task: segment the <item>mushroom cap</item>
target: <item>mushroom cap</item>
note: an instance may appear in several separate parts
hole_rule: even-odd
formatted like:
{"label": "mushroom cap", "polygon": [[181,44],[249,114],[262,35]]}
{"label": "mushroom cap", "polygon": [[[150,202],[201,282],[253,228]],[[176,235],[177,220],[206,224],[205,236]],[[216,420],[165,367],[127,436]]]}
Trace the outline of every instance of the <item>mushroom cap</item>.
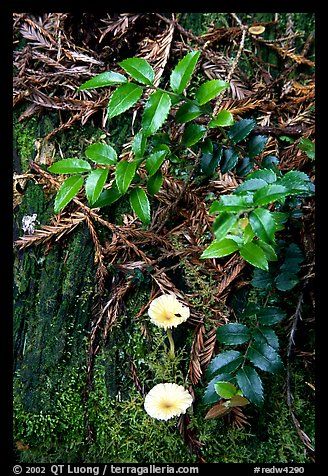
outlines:
{"label": "mushroom cap", "polygon": [[265,27],[260,25],[257,25],[249,27],[248,31],[253,35],[260,35],[265,31]]}

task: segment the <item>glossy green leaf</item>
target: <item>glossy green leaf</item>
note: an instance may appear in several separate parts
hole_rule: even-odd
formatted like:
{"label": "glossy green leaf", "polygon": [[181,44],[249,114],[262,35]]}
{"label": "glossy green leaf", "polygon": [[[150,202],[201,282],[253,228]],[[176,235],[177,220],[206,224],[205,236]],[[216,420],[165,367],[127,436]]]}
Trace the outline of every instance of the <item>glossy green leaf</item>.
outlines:
{"label": "glossy green leaf", "polygon": [[65,180],[61,185],[57,192],[55,199],[54,209],[55,213],[56,213],[63,209],[78,193],[82,187],[84,179],[81,175],[73,175]]}
{"label": "glossy green leaf", "polygon": [[238,351],[232,350],[228,350],[230,351],[225,351],[219,354],[213,358],[207,368],[207,375],[211,375],[219,373],[228,373],[233,372],[242,364],[243,360],[243,355]]}
{"label": "glossy green leaf", "polygon": [[274,184],[269,184],[266,186],[261,188],[254,193],[254,201],[255,205],[260,206],[266,205],[281,199],[284,199],[289,193],[287,188],[282,185]]}
{"label": "glossy green leaf", "polygon": [[272,243],[272,245],[260,239],[258,241],[257,239],[257,244],[261,247],[265,254],[266,258],[270,261],[277,261],[278,259],[274,246],[274,243]]}
{"label": "glossy green leaf", "polygon": [[86,179],[85,184],[85,189],[88,201],[92,206],[96,202],[100,195],[106,182],[108,175],[108,169],[98,168],[90,172]]}
{"label": "glossy green leaf", "polygon": [[129,109],[141,98],[143,90],[139,86],[129,82],[120,86],[111,94],[108,105],[108,120],[124,112]]}
{"label": "glossy green leaf", "polygon": [[268,184],[276,182],[277,178],[277,176],[275,172],[269,169],[258,169],[260,170],[256,170],[248,175],[249,176],[245,177],[245,181],[248,181],[252,179],[259,179],[264,180]]}
{"label": "glossy green leaf", "polygon": [[145,59],[141,58],[128,58],[118,63],[131,77],[140,83],[146,85],[151,85],[153,82],[155,77],[155,73],[153,69],[149,63]]}
{"label": "glossy green leaf", "polygon": [[217,330],[217,338],[219,342],[229,345],[233,345],[242,344],[248,341],[251,335],[248,327],[242,324],[238,323],[230,323],[220,326]]}
{"label": "glossy green leaf", "polygon": [[279,355],[273,347],[266,343],[254,342],[248,349],[247,357],[254,365],[262,370],[267,372],[274,373],[282,369],[282,363],[281,359]]}
{"label": "glossy green leaf", "polygon": [[131,147],[134,154],[136,158],[143,157],[143,156],[145,152],[147,142],[147,138],[143,133],[141,129],[134,137],[132,143]]}
{"label": "glossy green leaf", "polygon": [[199,105],[202,105],[208,102],[215,97],[222,91],[230,86],[227,82],[220,80],[214,79],[205,82],[196,90],[195,97]]}
{"label": "glossy green leaf", "polygon": [[238,161],[239,155],[238,156],[238,151],[233,148],[229,148],[224,150],[222,158],[220,164],[220,166],[222,174],[224,174],[233,169],[236,165]]}
{"label": "glossy green leaf", "polygon": [[210,404],[218,402],[220,400],[220,396],[217,393],[214,386],[217,382],[224,381],[228,382],[233,381],[234,381],[234,377],[227,373],[217,374],[213,379],[211,379],[207,386],[203,395],[202,401],[206,404]]}
{"label": "glossy green leaf", "polygon": [[48,171],[58,174],[78,174],[91,171],[91,167],[89,163],[83,159],[67,158],[56,162],[48,168]]}
{"label": "glossy green leaf", "polygon": [[230,126],[234,124],[234,121],[233,116],[231,112],[226,110],[221,110],[208,124],[208,128],[225,127]]}
{"label": "glossy green leaf", "polygon": [[224,381],[220,381],[216,383],[215,382],[214,387],[216,392],[220,397],[225,399],[229,399],[234,396],[237,392],[237,388],[230,382]]}
{"label": "glossy green leaf", "polygon": [[156,152],[155,152],[147,157],[145,164],[146,169],[149,175],[150,176],[154,175],[161,166],[163,163],[167,154],[167,150],[160,150]]}
{"label": "glossy green leaf", "polygon": [[248,191],[254,191],[262,187],[267,185],[267,182],[262,179],[256,178],[252,178],[254,179],[246,180],[244,182],[237,186],[234,192],[235,194],[242,193]]}
{"label": "glossy green leaf", "polygon": [[197,143],[204,135],[206,131],[206,127],[198,124],[192,123],[186,126],[182,139],[182,144],[186,146],[187,147],[189,147]]}
{"label": "glossy green leaf", "polygon": [[154,195],[159,191],[161,186],[163,182],[163,176],[161,170],[159,169],[154,175],[150,176],[147,182],[147,190],[149,194],[153,196]]}
{"label": "glossy green leaf", "polygon": [[300,171],[290,171],[285,174],[279,181],[279,185],[285,186],[288,191],[288,195],[300,194],[304,192],[308,192],[312,189],[310,187],[312,183],[309,178],[306,174]]}
{"label": "glossy green leaf", "polygon": [[129,200],[132,208],[135,213],[141,221],[145,224],[149,224],[151,219],[150,214],[150,207],[148,198],[145,192],[142,188],[137,186],[131,190],[129,196]]}
{"label": "glossy green leaf", "polygon": [[249,157],[253,158],[260,154],[264,149],[266,144],[267,144],[268,138],[267,136],[259,135],[254,135],[249,141],[247,145],[247,149],[248,155]]}
{"label": "glossy green leaf", "polygon": [[265,343],[269,345],[277,351],[279,350],[279,340],[277,335],[274,330],[270,327],[263,326],[259,326],[255,328],[254,328],[252,333],[254,338],[255,342],[262,344]]}
{"label": "glossy green leaf", "polygon": [[303,137],[304,138],[300,138],[298,144],[299,149],[305,152],[310,159],[313,160],[315,159],[315,144],[310,139]]}
{"label": "glossy green leaf", "polygon": [[232,228],[236,223],[239,215],[235,214],[226,212],[222,212],[216,219],[214,223],[213,222],[212,230],[215,236],[218,241],[221,240],[226,237],[226,235]]}
{"label": "glossy green leaf", "polygon": [[246,261],[255,266],[261,269],[268,270],[268,261],[266,256],[264,252],[260,246],[250,241],[240,248],[240,254]]}
{"label": "glossy green leaf", "polygon": [[202,114],[203,114],[203,109],[199,106],[195,104],[187,102],[183,104],[182,104],[177,111],[176,114],[175,118],[177,123],[185,123],[190,121],[198,117]]}
{"label": "glossy green leaf", "polygon": [[170,110],[171,105],[171,101],[170,97],[167,93],[160,91],[156,91],[150,95],[146,103],[143,114],[142,119],[143,135],[148,137],[156,132],[162,125],[166,119]]}
{"label": "glossy green leaf", "polygon": [[237,381],[239,386],[242,391],[244,396],[252,403],[258,406],[262,406],[264,399],[263,388],[262,381],[255,369],[247,365],[246,365],[237,371],[236,376]]}
{"label": "glossy green leaf", "polygon": [[123,160],[118,163],[115,170],[115,178],[118,189],[121,194],[124,195],[128,189],[136,172],[137,164],[136,162],[130,162]]}
{"label": "glossy green leaf", "polygon": [[220,240],[214,240],[203,252],[199,258],[206,259],[217,258],[226,256],[238,250],[238,244],[234,240],[230,239],[224,239]]}
{"label": "glossy green leaf", "polygon": [[280,307],[276,306],[265,306],[257,310],[256,314],[260,324],[266,326],[275,325],[286,317],[286,312],[281,309]]}
{"label": "glossy green leaf", "polygon": [[261,167],[268,169],[270,169],[274,171],[278,171],[278,169],[277,167],[279,163],[279,159],[275,156],[271,155],[268,155],[262,158]]}
{"label": "glossy green leaf", "polygon": [[93,161],[98,164],[105,165],[111,165],[117,163],[117,154],[113,147],[107,144],[99,143],[89,145],[85,152],[86,156]]}
{"label": "glossy green leaf", "polygon": [[274,241],[275,229],[275,222],[269,210],[262,208],[255,208],[249,215],[249,222],[255,234],[261,239],[269,244]]}
{"label": "glossy green leaf", "polygon": [[231,212],[236,212],[246,210],[253,206],[253,198],[252,194],[246,195],[236,195],[230,194],[232,195],[221,195],[220,200],[213,202],[210,208],[210,213],[220,212],[224,211]]}
{"label": "glossy green leaf", "polygon": [[235,123],[230,129],[228,133],[229,136],[232,142],[235,144],[240,142],[247,137],[254,128],[256,125],[256,121],[252,119],[244,119]]}
{"label": "glossy green leaf", "polygon": [[171,73],[170,78],[170,87],[175,93],[180,94],[183,92],[191,78],[197,62],[200,55],[200,51],[192,51],[186,55],[180,60]]}
{"label": "glossy green leaf", "polygon": [[102,191],[99,197],[95,203],[93,205],[94,208],[99,208],[103,207],[108,206],[117,201],[122,195],[122,193],[118,190],[116,182],[113,182],[112,186],[109,188]]}
{"label": "glossy green leaf", "polygon": [[275,279],[276,288],[281,291],[288,291],[292,289],[299,283],[299,279],[297,275],[296,274],[292,272],[285,271],[280,273],[279,273],[277,277]]}
{"label": "glossy green leaf", "polygon": [[253,168],[254,164],[254,160],[248,157],[244,157],[240,159],[239,160],[236,166],[236,174],[242,177],[246,176]]}
{"label": "glossy green leaf", "polygon": [[208,176],[212,176],[215,171],[221,160],[222,156],[223,150],[222,146],[218,146],[217,144],[214,144],[213,151],[210,153],[205,153],[201,156],[200,161],[201,168],[202,172]]}
{"label": "glossy green leaf", "polygon": [[115,72],[105,72],[99,74],[87,81],[82,84],[79,88],[79,90],[83,90],[92,89],[96,88],[122,84],[127,82],[127,78],[123,75],[119,73]]}
{"label": "glossy green leaf", "polygon": [[264,270],[258,269],[260,268],[255,268],[253,273],[253,277],[251,281],[252,286],[259,289],[264,289],[268,290],[272,288],[273,283],[273,279],[270,273]]}

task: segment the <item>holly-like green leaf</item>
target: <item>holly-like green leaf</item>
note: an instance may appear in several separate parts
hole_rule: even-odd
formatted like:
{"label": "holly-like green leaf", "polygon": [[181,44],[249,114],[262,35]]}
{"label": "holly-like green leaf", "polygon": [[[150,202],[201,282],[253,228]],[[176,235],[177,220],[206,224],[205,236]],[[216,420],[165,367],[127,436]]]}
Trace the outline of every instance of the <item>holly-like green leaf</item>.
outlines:
{"label": "holly-like green leaf", "polygon": [[56,162],[48,168],[48,171],[58,174],[78,174],[91,171],[91,167],[89,163],[83,159],[67,158]]}
{"label": "holly-like green leaf", "polygon": [[141,129],[134,137],[132,143],[131,147],[134,154],[136,158],[143,157],[143,156],[145,152],[147,142],[147,138],[143,133]]}
{"label": "holly-like green leaf", "polygon": [[289,171],[280,179],[279,184],[285,186],[288,191],[288,195],[293,195],[311,191],[312,183],[309,178],[306,174],[300,171]]}
{"label": "holly-like green leaf", "polygon": [[251,335],[248,327],[242,324],[238,323],[230,323],[220,326],[217,330],[217,337],[218,341],[228,345],[233,345],[242,344],[248,341]]}
{"label": "holly-like green leaf", "polygon": [[206,131],[206,127],[198,124],[192,123],[186,126],[182,139],[182,144],[186,146],[187,147],[189,147],[197,143],[204,135]]}
{"label": "holly-like green leaf", "polygon": [[238,218],[238,215],[236,214],[226,212],[222,212],[216,219],[214,223],[213,222],[212,230],[217,240],[219,241],[226,237],[227,234],[232,228],[235,224]]}
{"label": "holly-like green leaf", "polygon": [[258,406],[262,406],[264,399],[263,388],[262,381],[255,369],[246,365],[237,371],[236,376],[237,381],[239,386],[242,391],[244,396],[252,403]]}
{"label": "holly-like green leaf", "polygon": [[170,97],[167,93],[160,91],[156,91],[150,95],[145,106],[142,118],[143,135],[148,137],[156,132],[162,125],[166,119],[171,107],[171,101]]}
{"label": "holly-like green leaf", "polygon": [[82,84],[79,88],[79,90],[83,90],[92,89],[96,88],[122,84],[127,82],[127,78],[123,75],[119,73],[109,71],[111,72],[104,72],[99,74],[87,81]]}
{"label": "holly-like green leaf", "polygon": [[232,239],[226,238],[219,240],[214,240],[203,252],[200,257],[202,259],[207,259],[223,257],[228,255],[238,250],[238,244]]}
{"label": "holly-like green leaf", "polygon": [[285,271],[280,273],[279,273],[277,277],[275,279],[276,288],[281,291],[288,291],[292,289],[299,283],[299,279],[297,275],[296,274],[292,272]]}
{"label": "holly-like green leaf", "polygon": [[223,150],[222,146],[218,146],[217,144],[214,144],[212,152],[204,152],[200,159],[200,163],[202,172],[206,174],[208,176],[213,175],[217,167],[221,160],[222,156]]}
{"label": "holly-like green leaf", "polygon": [[258,135],[254,135],[249,141],[247,145],[247,149],[249,157],[253,158],[260,154],[263,151],[268,140],[268,136]]}
{"label": "holly-like green leaf", "polygon": [[202,105],[208,102],[215,97],[222,91],[230,86],[227,82],[220,80],[214,79],[205,82],[196,90],[195,97],[199,105]]}
{"label": "holly-like green leaf", "polygon": [[163,163],[167,154],[167,150],[166,149],[164,150],[160,150],[156,152],[153,153],[147,157],[145,164],[146,169],[149,175],[150,176],[154,175],[161,166]]}
{"label": "holly-like green leaf", "polygon": [[275,251],[275,248],[273,247],[274,243],[270,244],[260,239],[255,242],[261,247],[264,252],[266,256],[269,261],[277,261],[278,259],[277,255]]}
{"label": "holly-like green leaf", "polygon": [[243,355],[239,351],[229,350],[230,351],[225,351],[219,354],[215,357],[211,361],[207,369],[207,375],[211,375],[219,373],[228,373],[233,372],[242,364],[243,360]]}
{"label": "holly-like green leaf", "polygon": [[145,224],[149,224],[151,219],[150,214],[150,207],[148,198],[145,192],[141,187],[137,186],[131,190],[129,197],[130,204],[133,210],[140,220]]}
{"label": "holly-like green leaf", "polygon": [[149,63],[145,59],[141,58],[128,58],[118,63],[133,79],[134,79],[140,83],[146,85],[152,85],[155,77],[155,73],[153,69]]}
{"label": "holly-like green leaf", "polygon": [[311,160],[314,160],[315,158],[315,144],[310,139],[303,137],[299,139],[298,146],[300,150],[304,151]]}
{"label": "holly-like green leaf", "polygon": [[240,142],[247,137],[254,128],[256,125],[256,121],[252,119],[244,119],[235,123],[231,128],[228,133],[229,136],[232,142],[235,144]]}
{"label": "holly-like green leaf", "polygon": [[215,390],[220,397],[225,399],[229,399],[234,396],[237,392],[237,388],[230,382],[224,381],[220,381],[214,384],[214,386]]}
{"label": "holly-like green leaf", "polygon": [[250,346],[248,350],[247,357],[254,365],[262,370],[267,372],[274,373],[282,369],[282,362],[280,357],[273,347],[266,343],[255,342]]}
{"label": "holly-like green leaf", "polygon": [[230,212],[236,212],[246,210],[253,206],[253,198],[252,193],[248,195],[221,195],[220,200],[213,202],[210,208],[210,213],[221,212],[225,211]]}
{"label": "holly-like green leaf", "polygon": [[208,124],[208,128],[225,127],[230,126],[234,124],[234,121],[233,116],[231,112],[226,110],[221,110]]}
{"label": "holly-like green leaf", "polygon": [[253,191],[257,190],[262,187],[267,185],[267,182],[262,179],[256,178],[252,178],[254,179],[245,180],[244,182],[237,186],[234,192],[235,194],[242,193],[248,191]]}
{"label": "holly-like green leaf", "polygon": [[129,187],[135,174],[137,166],[137,162],[130,162],[123,160],[118,163],[115,170],[115,179],[119,192],[123,195],[125,194]]}
{"label": "holly-like green leaf", "polygon": [[175,118],[177,123],[185,123],[190,121],[198,117],[203,113],[203,109],[199,106],[195,104],[187,102],[183,104],[182,104],[177,111],[176,114]]}
{"label": "holly-like green leaf", "polygon": [[261,239],[265,242],[270,243],[274,242],[275,226],[275,222],[269,210],[262,208],[255,208],[249,215],[249,222],[255,234]]}
{"label": "holly-like green leaf", "polygon": [[260,206],[266,205],[268,204],[284,198],[289,194],[288,190],[285,186],[276,184],[268,184],[268,185],[257,190],[254,194],[254,201],[255,205]]}
{"label": "holly-like green leaf", "polygon": [[200,55],[200,51],[192,51],[182,58],[175,67],[171,73],[170,78],[170,87],[175,93],[180,94],[183,92],[191,78],[197,62]]}
{"label": "holly-like green leaf", "polygon": [[86,149],[85,153],[87,157],[93,161],[98,164],[105,165],[111,165],[117,163],[117,154],[113,147],[107,144],[99,143],[95,143],[97,144],[92,144]]}
{"label": "holly-like green leaf", "polygon": [[224,373],[216,375],[213,379],[211,379],[207,386],[203,395],[203,403],[208,404],[210,404],[218,402],[220,398],[216,391],[214,386],[217,382],[224,381],[229,382],[234,380],[234,378],[229,374]]}
{"label": "holly-like green leaf", "polygon": [[258,169],[251,173],[246,177],[245,176],[245,181],[248,181],[252,179],[259,179],[263,180],[268,184],[276,182],[277,178],[277,176],[275,172],[269,169]]}
{"label": "holly-like green leaf", "polygon": [[236,174],[242,177],[246,176],[252,169],[254,165],[254,160],[248,157],[244,157],[240,159],[239,160],[236,166]]}
{"label": "holly-like green leaf", "polygon": [[122,195],[120,191],[119,191],[117,187],[116,182],[113,182],[112,186],[109,188],[102,191],[98,199],[97,200],[93,205],[94,208],[99,208],[111,205],[113,203],[119,199]]}
{"label": "holly-like green leaf", "polygon": [[286,312],[281,309],[280,307],[276,306],[264,306],[266,307],[261,307],[257,310],[256,314],[260,324],[266,326],[275,325],[286,317]]}
{"label": "holly-like green leaf", "polygon": [[154,195],[159,191],[161,186],[163,182],[163,176],[161,170],[159,169],[154,175],[150,176],[147,182],[147,190],[149,194],[153,196]]}
{"label": "holly-like green leaf", "polygon": [[266,256],[264,252],[260,246],[252,242],[247,243],[239,249],[240,255],[247,261],[251,264],[261,269],[268,270],[268,261]]}
{"label": "holly-like green leaf", "polygon": [[265,326],[259,326],[255,328],[254,327],[253,332],[252,331],[255,342],[262,344],[264,343],[268,344],[277,351],[279,350],[279,340],[277,335],[273,329],[269,327]]}
{"label": "holly-like green leaf", "polygon": [[98,168],[90,172],[86,179],[85,184],[85,189],[88,201],[92,205],[97,201],[102,191],[107,179],[108,175],[108,169]]}
{"label": "holly-like green leaf", "polygon": [[233,148],[229,148],[224,150],[222,159],[220,163],[220,166],[222,174],[224,174],[233,169],[236,165],[238,161],[239,156],[237,151]]}
{"label": "holly-like green leaf", "polygon": [[59,212],[61,210],[77,195],[81,188],[83,184],[83,177],[80,175],[73,175],[65,180],[61,185],[57,192],[55,199],[54,209],[55,213]]}
{"label": "holly-like green leaf", "polygon": [[143,91],[141,87],[130,82],[129,82],[120,86],[111,94],[108,105],[108,120],[124,112],[130,108],[139,100],[142,95]]}
{"label": "holly-like green leaf", "polygon": [[270,290],[273,284],[273,279],[270,273],[266,271],[262,270],[258,268],[255,268],[253,273],[253,277],[251,283],[253,287],[260,289],[263,289]]}

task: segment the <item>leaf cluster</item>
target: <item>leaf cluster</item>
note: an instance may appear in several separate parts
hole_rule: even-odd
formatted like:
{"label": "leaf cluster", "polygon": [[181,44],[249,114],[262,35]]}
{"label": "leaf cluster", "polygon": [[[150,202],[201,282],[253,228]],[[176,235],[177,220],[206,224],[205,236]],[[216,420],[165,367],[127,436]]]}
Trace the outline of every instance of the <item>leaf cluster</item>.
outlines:
{"label": "leaf cluster", "polygon": [[248,174],[243,183],[236,187],[232,194],[221,196],[219,200],[215,200],[210,207],[210,213],[218,215],[213,224],[214,241],[203,251],[201,258],[218,258],[226,256],[238,251],[245,260],[257,268],[268,271],[269,267],[268,261],[277,261],[276,246],[276,232],[283,230],[289,214],[278,211],[279,207],[284,203],[287,197],[298,196],[302,197],[313,194],[314,187],[308,176],[300,171],[290,171],[283,175],[276,167],[265,167]]}
{"label": "leaf cluster", "polygon": [[[209,382],[203,397],[204,403],[209,404],[217,403],[209,412],[205,418],[212,418],[223,414],[223,406],[227,411],[235,405],[242,406],[250,402],[258,406],[262,406],[264,399],[263,384],[257,369],[274,374],[282,370],[283,365],[279,352],[279,342],[277,334],[272,327],[283,320],[287,314],[278,306],[262,306],[255,304],[250,304],[246,308],[242,317],[252,318],[252,325],[237,323],[229,323],[219,327],[216,334],[217,340],[220,344],[230,347],[229,351],[225,350],[212,359],[207,369],[207,378]],[[239,350],[230,350],[232,346],[237,346]],[[238,399],[232,399],[238,395]],[[227,400],[222,403],[221,399]]]}

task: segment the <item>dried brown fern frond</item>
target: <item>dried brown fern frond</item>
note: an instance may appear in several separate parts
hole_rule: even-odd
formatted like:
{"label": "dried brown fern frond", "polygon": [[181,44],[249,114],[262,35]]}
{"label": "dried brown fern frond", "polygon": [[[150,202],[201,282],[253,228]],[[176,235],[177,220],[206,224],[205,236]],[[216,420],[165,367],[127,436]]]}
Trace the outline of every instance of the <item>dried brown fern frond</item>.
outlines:
{"label": "dried brown fern frond", "polygon": [[112,18],[108,13],[106,19],[100,19],[105,25],[104,27],[99,29],[101,34],[99,40],[100,44],[105,37],[110,33],[114,36],[112,37],[121,38],[127,31],[136,21],[142,14],[122,13],[118,17]]}
{"label": "dried brown fern frond", "polygon": [[155,72],[154,86],[158,86],[169,56],[173,38],[174,30],[174,23],[172,22],[165,30],[164,32],[157,35],[153,40],[149,38],[144,38],[140,44],[140,52],[138,56],[141,56],[151,64]]}

